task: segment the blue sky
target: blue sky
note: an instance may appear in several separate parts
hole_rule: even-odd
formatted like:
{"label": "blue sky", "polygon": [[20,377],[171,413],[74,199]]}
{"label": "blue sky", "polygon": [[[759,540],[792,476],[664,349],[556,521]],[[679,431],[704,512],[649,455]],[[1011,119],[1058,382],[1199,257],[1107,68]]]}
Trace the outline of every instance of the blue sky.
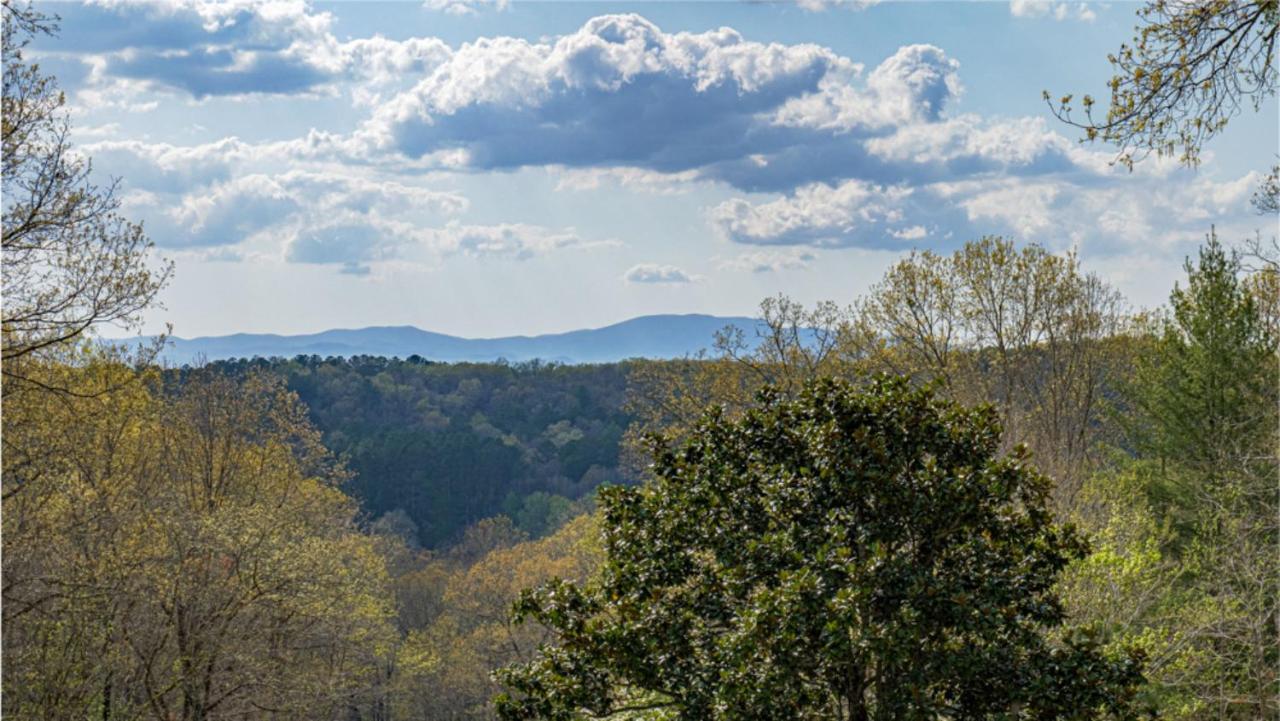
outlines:
{"label": "blue sky", "polygon": [[145,224],[161,255],[175,260],[178,276],[146,323],[151,332],[170,322],[179,336],[409,324],[470,337],[551,332],[606,324],[650,313],[750,314],[763,297],[781,292],[799,300],[853,302],[899,257],[915,248],[946,252],[982,234],[1000,234],[1079,255],[1141,307],[1160,304],[1211,224],[1229,241],[1264,225],[1247,202],[1278,148],[1276,104],[1237,117],[1194,172],[1153,157],[1130,172],[1111,165],[1113,149],[1078,144],[1077,134],[1048,115],[1040,91],[1104,94],[1108,54],[1131,35],[1136,4],[1059,2],[490,2],[463,0],[404,2],[141,3],[113,1],[49,6],[62,17],[62,32],[35,49],[68,92],[77,142],[103,177],[120,177],[125,211]]}

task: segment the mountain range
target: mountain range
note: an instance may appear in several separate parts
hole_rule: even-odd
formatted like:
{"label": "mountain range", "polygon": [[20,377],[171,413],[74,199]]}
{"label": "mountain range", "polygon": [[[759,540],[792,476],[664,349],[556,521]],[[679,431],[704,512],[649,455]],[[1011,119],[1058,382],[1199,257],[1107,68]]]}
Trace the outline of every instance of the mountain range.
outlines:
{"label": "mountain range", "polygon": [[504,359],[513,363],[535,359],[568,363],[602,363],[634,358],[679,358],[711,347],[715,333],[729,326],[739,327],[750,341],[755,338],[760,321],[750,318],[691,314],[642,316],[605,327],[542,335],[492,338],[465,338],[427,331],[412,326],[372,327],[357,329],[335,329],[306,335],[246,334],[189,338],[169,337],[162,359],[174,365],[188,364],[202,359],[210,361],[233,358],[290,357],[301,355],[338,356],[372,355],[405,358],[416,355],[428,360],[448,362],[488,362]]}

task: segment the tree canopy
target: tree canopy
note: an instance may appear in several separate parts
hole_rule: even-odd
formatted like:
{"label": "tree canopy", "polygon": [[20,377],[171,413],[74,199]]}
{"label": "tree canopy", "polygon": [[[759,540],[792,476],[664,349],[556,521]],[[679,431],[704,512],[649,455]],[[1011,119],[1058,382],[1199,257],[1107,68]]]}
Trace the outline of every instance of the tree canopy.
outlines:
{"label": "tree canopy", "polygon": [[711,410],[676,449],[654,438],[654,481],[639,488],[613,488],[601,494],[606,559],[599,579],[586,585],[557,581],[521,597],[517,617],[535,620],[557,631],[559,645],[542,649],[539,659],[500,672],[509,689],[496,703],[505,719],[604,717],[641,709],[680,719],[1133,718],[1130,700],[1143,675],[1136,655],[1105,656],[1088,633],[1067,631],[1054,583],[1065,566],[1085,553],[1085,544],[1070,527],[1055,525],[1046,506],[1050,481],[1031,467],[1024,452],[999,456],[1000,428],[992,408],[967,409],[899,379],[881,379],[864,389],[834,379],[811,382],[792,400],[766,389],[756,407],[735,420]]}

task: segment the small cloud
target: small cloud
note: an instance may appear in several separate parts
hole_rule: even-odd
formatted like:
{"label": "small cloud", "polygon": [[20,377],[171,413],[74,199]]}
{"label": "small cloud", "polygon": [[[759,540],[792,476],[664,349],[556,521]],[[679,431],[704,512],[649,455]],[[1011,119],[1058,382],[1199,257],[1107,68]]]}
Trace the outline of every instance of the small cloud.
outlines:
{"label": "small cloud", "polygon": [[618,242],[613,240],[591,241],[581,238],[573,228],[555,229],[520,223],[508,223],[492,225],[463,225],[455,221],[442,228],[428,231],[424,234],[436,249],[446,255],[456,253],[479,257],[490,256],[524,260],[559,250],[573,248],[590,248],[618,246]]}
{"label": "small cloud", "polygon": [[810,12],[821,12],[830,9],[846,9],[856,11],[861,11],[878,4],[882,0],[796,0],[796,4],[801,8]]}
{"label": "small cloud", "polygon": [[890,230],[889,234],[901,240],[917,240],[922,239],[928,235],[927,229],[921,225],[914,225],[902,229]]}
{"label": "small cloud", "polygon": [[688,274],[676,266],[646,263],[633,266],[622,276],[627,283],[669,283],[682,284],[694,282],[697,278]]}
{"label": "small cloud", "polygon": [[89,140],[101,139],[119,135],[121,130],[120,124],[114,122],[96,126],[84,126],[74,128],[73,132],[78,139]]}
{"label": "small cloud", "polygon": [[673,195],[687,192],[698,179],[697,171],[687,171],[672,173],[662,173],[641,168],[625,167],[576,168],[565,166],[552,166],[549,170],[559,176],[555,191],[592,191],[604,188],[620,188],[657,195]]}
{"label": "small cloud", "polygon": [[720,236],[732,242],[753,245],[803,245],[828,247],[873,246],[881,242],[887,226],[895,226],[903,222],[913,190],[907,188],[879,186],[855,180],[834,187],[823,184],[805,186],[788,196],[758,204],[739,198],[728,200],[710,209],[709,220]]}
{"label": "small cloud", "polygon": [[816,260],[816,255],[807,251],[764,251],[760,252],[742,254],[722,262],[719,267],[723,269],[760,273],[778,272],[784,270],[795,270],[806,269],[812,261]]}
{"label": "small cloud", "polygon": [[509,0],[425,0],[423,4],[424,9],[460,16],[477,14],[479,10],[492,8],[498,11],[506,11],[509,6]]}
{"label": "small cloud", "polygon": [[1086,2],[1065,2],[1058,0],[1010,0],[1010,12],[1014,17],[1027,18],[1049,17],[1059,21],[1073,19],[1088,22],[1093,22],[1097,16],[1095,11]]}

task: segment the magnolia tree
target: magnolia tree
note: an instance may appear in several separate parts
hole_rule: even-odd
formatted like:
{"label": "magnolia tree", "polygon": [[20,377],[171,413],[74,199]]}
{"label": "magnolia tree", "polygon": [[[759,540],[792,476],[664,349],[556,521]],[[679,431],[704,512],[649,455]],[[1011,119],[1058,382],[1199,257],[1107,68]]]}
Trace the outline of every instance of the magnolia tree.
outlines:
{"label": "magnolia tree", "polygon": [[1085,544],[1070,527],[1055,524],[1046,506],[1050,481],[1028,465],[1024,451],[999,455],[1001,428],[991,407],[966,408],[899,380],[883,379],[861,388],[835,380],[813,381],[790,399],[768,389],[755,408],[732,421],[712,410],[673,451],[661,437],[652,439],[654,481],[641,487],[608,489],[601,494],[606,559],[600,574],[588,584],[554,582],[524,594],[516,606],[517,617],[543,623],[558,635],[531,662],[498,672],[508,690],[496,700],[504,719],[649,718],[700,719],[1080,719],[1137,717],[1133,697],[1143,677],[1137,652],[1105,653],[1092,633],[1067,628],[1054,584],[1065,566],[1085,553]]}

